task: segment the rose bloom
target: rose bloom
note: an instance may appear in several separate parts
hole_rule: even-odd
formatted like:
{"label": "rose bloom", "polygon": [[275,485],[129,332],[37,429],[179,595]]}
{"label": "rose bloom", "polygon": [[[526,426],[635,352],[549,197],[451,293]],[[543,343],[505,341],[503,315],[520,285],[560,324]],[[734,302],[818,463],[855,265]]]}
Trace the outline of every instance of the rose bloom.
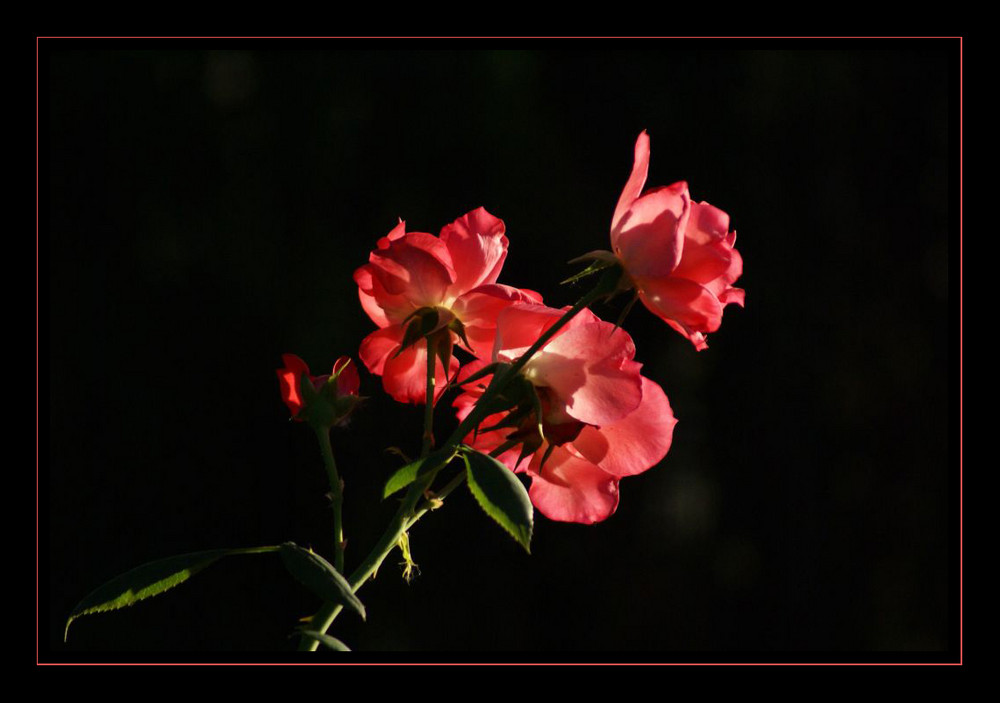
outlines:
{"label": "rose bloom", "polygon": [[704,336],[719,329],[725,305],[732,303],[744,306],[744,290],[731,286],[742,274],[742,258],[735,248],[736,231],[729,232],[729,215],[706,202],[691,202],[686,181],[642,192],[647,176],[650,154],[649,136],[643,130],[635,145],[633,169],[616,207],[611,227],[611,246],[638,292],[639,298],[648,309],[690,340],[698,350],[708,348]]}
{"label": "rose bloom", "polygon": [[[362,341],[359,356],[371,372],[382,376],[384,389],[399,402],[424,403],[426,399],[426,344],[422,339],[400,352],[407,324],[417,310],[435,308],[442,321],[458,320],[451,329],[461,326],[472,354],[490,354],[497,316],[504,307],[516,301],[541,301],[540,295],[496,283],[506,255],[508,242],[503,221],[479,207],[443,228],[439,237],[423,232],[406,232],[403,220],[386,236],[380,239],[366,264],[354,273],[362,307],[379,328]],[[460,363],[451,357],[448,370],[437,358],[435,373],[435,400],[444,392],[447,380],[455,377]],[[462,337],[450,330],[451,343],[460,342]]]}
{"label": "rose bloom", "polygon": [[[641,364],[634,361],[635,346],[627,333],[584,309],[527,362],[521,373],[532,384],[541,401],[544,442],[520,462],[521,446],[507,450],[497,458],[512,469],[531,476],[529,495],[534,506],[549,519],[589,524],[604,520],[616,510],[619,498],[618,484],[622,478],[642,473],[662,460],[670,447],[675,420],[666,396],[660,386],[640,374]],[[540,305],[517,303],[507,308],[499,315],[493,361],[514,362],[565,312]],[[496,413],[479,424],[486,430],[471,434],[465,441],[479,450],[490,452],[511,438],[538,439],[534,412],[519,427],[490,429],[509,413]],[[490,376],[469,384],[455,402],[459,419],[465,419],[489,383]],[[487,364],[481,360],[467,364],[459,378],[467,378]]]}
{"label": "rose bloom", "polygon": [[346,396],[358,396],[360,381],[356,366],[349,357],[340,357],[333,365],[332,373],[319,376],[311,376],[307,364],[300,358],[292,354],[285,354],[281,356],[285,367],[276,371],[282,399],[288,407],[294,420],[302,421],[300,414],[308,400],[302,396],[302,377],[308,378],[318,393],[322,392],[331,375],[335,376],[336,391],[334,395],[339,398]]}

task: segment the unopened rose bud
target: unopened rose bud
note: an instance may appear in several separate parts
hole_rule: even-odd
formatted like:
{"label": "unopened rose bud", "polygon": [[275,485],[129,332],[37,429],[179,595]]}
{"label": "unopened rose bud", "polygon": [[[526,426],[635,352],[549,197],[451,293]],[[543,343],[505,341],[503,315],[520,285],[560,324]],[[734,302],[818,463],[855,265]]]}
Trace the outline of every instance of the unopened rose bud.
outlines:
{"label": "unopened rose bud", "polygon": [[346,420],[360,399],[358,395],[360,381],[356,366],[349,357],[341,357],[334,363],[331,375],[311,376],[305,362],[295,355],[285,354],[282,358],[285,366],[277,371],[282,398],[288,407],[294,420],[307,423],[317,428],[329,428]]}

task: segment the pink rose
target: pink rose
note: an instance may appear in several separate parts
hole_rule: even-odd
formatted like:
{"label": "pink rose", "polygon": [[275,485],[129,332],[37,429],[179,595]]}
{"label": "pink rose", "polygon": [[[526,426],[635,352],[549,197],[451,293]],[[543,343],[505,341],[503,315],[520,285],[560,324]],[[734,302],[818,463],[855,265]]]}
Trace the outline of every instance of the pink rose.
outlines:
{"label": "pink rose", "polygon": [[742,258],[734,247],[736,231],[729,232],[729,215],[706,202],[692,203],[685,181],[641,193],[646,180],[650,155],[649,137],[644,130],[636,141],[633,169],[618,202],[611,225],[611,246],[647,308],[687,338],[700,350],[707,347],[705,335],[720,328],[724,306],[733,303],[744,306],[744,290],[731,286],[742,274]]}
{"label": "pink rose", "polygon": [[[371,372],[382,376],[385,391],[400,402],[424,403],[426,398],[426,344],[418,342],[401,351],[407,325],[416,311],[436,310],[440,326],[448,330],[450,344],[467,340],[471,353],[490,354],[497,317],[500,310],[513,302],[525,300],[538,302],[542,298],[535,293],[495,283],[506,256],[508,242],[503,222],[479,207],[443,228],[439,237],[423,232],[406,232],[402,220],[386,237],[380,238],[367,263],[354,273],[362,307],[380,329],[363,339],[359,355]],[[446,370],[439,358],[436,362],[435,400],[443,393],[448,379],[454,378],[459,368],[459,362],[452,357]]]}
{"label": "pink rose", "polygon": [[[490,428],[508,419],[509,412],[493,414],[480,424],[486,430],[474,433],[465,441],[478,449],[489,452],[512,438],[523,439],[531,457],[526,464],[520,460],[522,448],[509,449],[498,458],[513,470],[526,473],[532,478],[529,495],[536,508],[549,519],[590,524],[606,519],[617,509],[619,479],[646,471],[662,459],[670,447],[675,420],[665,394],[656,383],[640,375],[641,364],[634,361],[635,348],[629,335],[584,309],[528,361],[521,373],[533,386],[541,402],[543,442],[537,432],[538,417],[533,412],[514,427]],[[539,305],[519,303],[507,308],[499,315],[493,361],[514,361],[565,312]],[[487,377],[468,385],[455,402],[459,419],[465,419],[491,379]],[[486,365],[485,360],[469,363],[459,378],[467,378]]]}

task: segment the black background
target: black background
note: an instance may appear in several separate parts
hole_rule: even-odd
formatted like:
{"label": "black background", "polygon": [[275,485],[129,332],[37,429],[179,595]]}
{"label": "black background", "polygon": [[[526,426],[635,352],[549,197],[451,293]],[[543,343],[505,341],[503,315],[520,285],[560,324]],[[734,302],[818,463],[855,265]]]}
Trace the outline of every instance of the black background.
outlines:
{"label": "black background", "polygon": [[[369,621],[345,614],[332,630],[364,659],[898,661],[955,661],[958,647],[959,75],[958,40],[822,41],[41,41],[39,45],[40,286],[39,655],[45,661],[273,660],[294,649],[291,628],[320,605],[269,556],[232,557],[161,598],[77,622],[64,645],[62,626],[75,603],[101,582],[147,560],[202,549],[294,542],[332,553],[325,475],[311,431],[289,420],[273,375],[283,352],[296,352],[319,375],[375,328],[359,306],[352,273],[401,216],[411,230],[432,232],[479,205],[505,220],[511,249],[500,282],[538,290],[552,306],[568,305],[582,292],[557,283],[573,272],[569,258],[608,246],[608,226],[642,128],[652,136],[650,187],[687,179],[693,195],[729,212],[745,262],[746,309],[731,306],[702,353],[639,306],[626,321],[646,374],[664,386],[679,420],[672,449],[660,466],[622,482],[619,511],[599,526],[562,525],[538,516],[530,557],[480,512],[464,488],[411,531],[420,576],[407,586],[393,554],[362,592]],[[333,440],[346,485],[348,569],[372,546],[397,504],[379,500],[381,484],[400,461],[383,449],[419,450],[421,409],[389,401],[376,377],[362,373],[362,392],[372,398]],[[436,416],[442,432],[454,423],[445,403]],[[614,320],[623,300],[595,311]]]}

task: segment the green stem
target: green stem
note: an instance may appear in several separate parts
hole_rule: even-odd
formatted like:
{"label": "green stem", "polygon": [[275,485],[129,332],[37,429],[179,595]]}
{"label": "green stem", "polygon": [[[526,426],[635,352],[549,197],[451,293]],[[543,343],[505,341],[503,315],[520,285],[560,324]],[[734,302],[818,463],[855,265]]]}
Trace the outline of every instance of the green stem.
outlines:
{"label": "green stem", "polygon": [[[579,312],[612,290],[618,274],[612,279],[606,274],[592,291],[587,293],[568,310],[518,359],[488,388],[469,414],[451,434],[441,449],[455,448],[484,419],[488,400],[500,391],[549,340],[554,336]],[[426,508],[417,511],[417,504],[437,474],[436,470],[411,484],[405,498],[377,544],[373,548],[362,564],[357,567],[348,580],[353,591],[357,592],[397,545],[402,534],[427,512]],[[326,602],[312,619],[310,628],[324,635],[343,607]],[[431,426],[433,407],[434,359],[428,347],[428,401],[425,413],[425,428]],[[300,650],[316,651],[320,642],[310,637],[302,637],[299,646]],[[450,492],[462,482],[465,476],[464,471],[444,487]],[[431,433],[425,431],[423,456],[429,454]],[[501,453],[510,448],[503,445],[493,452]]]}
{"label": "green stem", "polygon": [[466,480],[466,472],[463,470],[458,474],[441,489],[433,494],[434,498],[426,501],[407,522],[404,528],[404,532],[409,530],[419,519],[429,511],[434,509],[435,501],[442,501],[461,484]]}
{"label": "green stem", "polygon": [[344,574],[344,541],[342,519],[343,491],[343,484],[339,477],[338,471],[333,453],[328,429],[316,429],[316,432],[328,477],[331,489],[331,499],[334,523],[335,556],[334,565],[338,572]]}
{"label": "green stem", "polygon": [[424,418],[424,428],[421,458],[425,457],[429,454],[433,444],[433,423],[434,401],[436,367],[431,338],[429,336],[426,340],[426,394]]}

